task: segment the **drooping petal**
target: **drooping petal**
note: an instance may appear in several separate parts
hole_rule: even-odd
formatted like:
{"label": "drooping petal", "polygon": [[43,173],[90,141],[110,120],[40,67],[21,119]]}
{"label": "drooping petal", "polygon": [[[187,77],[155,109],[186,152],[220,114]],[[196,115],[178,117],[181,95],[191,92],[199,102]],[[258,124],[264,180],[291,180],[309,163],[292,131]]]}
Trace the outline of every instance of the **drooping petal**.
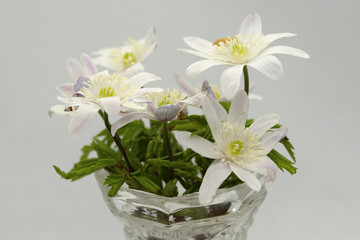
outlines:
{"label": "drooping petal", "polygon": [[174,133],[176,138],[178,141],[180,143],[188,148],[189,148],[205,157],[213,159],[218,159],[222,157],[223,157],[220,153],[216,151],[214,147],[215,147],[214,143],[211,142],[197,135],[193,135],[192,137],[190,132],[182,131],[175,131]]}
{"label": "drooping petal", "polygon": [[155,42],[156,44],[155,33],[156,33],[156,29],[154,25],[151,25],[147,31],[145,38],[144,44],[146,45],[144,46],[149,46],[154,44]]}
{"label": "drooping petal", "polygon": [[113,124],[111,130],[111,134],[114,135],[118,129],[122,127],[128,123],[133,122],[131,121],[137,120],[143,118],[147,118],[151,119],[151,115],[145,112],[134,112],[127,115],[126,115],[118,120],[114,123]]}
{"label": "drooping petal", "polygon": [[235,95],[240,86],[242,71],[243,73],[243,66],[245,65],[239,65],[228,68],[222,72],[220,83],[222,92],[226,99],[231,100]]}
{"label": "drooping petal", "polygon": [[240,127],[244,127],[246,122],[248,112],[248,108],[249,104],[248,97],[245,91],[243,90],[239,90],[233,99],[229,111],[228,119],[227,120],[230,125],[234,125],[236,124]]}
{"label": "drooping petal", "polygon": [[241,37],[247,34],[261,34],[262,32],[262,25],[260,16],[255,12],[250,14],[243,20],[243,21],[240,27],[239,33]]}
{"label": "drooping petal", "polygon": [[223,140],[222,139],[221,130],[222,132],[222,128],[221,122],[219,118],[215,108],[212,104],[208,97],[204,96],[201,100],[202,109],[204,113],[206,119],[209,125],[213,136],[215,140],[218,144],[221,144]]}
{"label": "drooping petal", "polygon": [[156,109],[154,113],[157,120],[162,121],[170,121],[176,118],[179,113],[181,109],[182,108],[178,105],[165,105]]}
{"label": "drooping petal", "polygon": [[250,126],[248,129],[250,132],[254,133],[260,137],[264,135],[268,130],[279,122],[279,116],[276,114],[271,113],[260,117],[255,120]]}
{"label": "drooping petal", "polygon": [[203,205],[211,203],[211,202],[216,194],[217,189],[218,189],[224,180],[231,174],[231,170],[227,162],[226,162],[222,160],[216,160],[212,162],[212,163],[209,167],[206,172],[199,190],[199,200],[200,204],[204,204]]}
{"label": "drooping petal", "polygon": [[231,170],[243,181],[252,189],[256,191],[260,191],[261,187],[262,187],[260,182],[259,181],[253,174],[246,170],[245,170],[238,166],[232,163],[229,163]]}
{"label": "drooping petal", "polygon": [[104,111],[110,115],[118,115],[120,111],[121,106],[120,99],[121,98],[114,96],[116,97],[111,97],[101,98],[99,101],[100,105],[104,110]]}
{"label": "drooping petal", "polygon": [[81,105],[77,110],[74,115],[74,116],[70,121],[69,126],[69,130],[70,136],[75,137],[77,137],[85,128],[91,121],[99,109],[97,106],[93,105]]}
{"label": "drooping petal", "polygon": [[278,168],[276,164],[271,160],[267,157],[265,157],[260,160],[255,162],[251,165],[251,170],[255,172],[269,177],[269,182],[274,182]]}
{"label": "drooping petal", "polygon": [[58,86],[57,87],[58,91],[67,95],[70,96],[74,94],[74,84],[70,83],[64,83]]}
{"label": "drooping petal", "polygon": [[64,105],[55,105],[51,107],[48,113],[48,114],[51,118],[53,114],[62,115],[69,115],[70,113],[71,112],[66,112],[65,110],[66,106]]}
{"label": "drooping petal", "polygon": [[267,155],[275,146],[282,138],[286,135],[288,128],[284,126],[282,126],[282,127],[273,131],[265,133],[261,140],[262,143],[265,147],[264,151],[264,155]]}
{"label": "drooping petal", "polygon": [[73,80],[75,81],[81,76],[86,75],[86,74],[83,69],[83,67],[80,62],[73,58],[68,58],[66,61],[66,67]]}
{"label": "drooping petal", "polygon": [[129,81],[133,87],[134,86],[135,88],[139,88],[150,82],[155,81],[162,79],[153,74],[145,72],[140,72],[142,73],[139,73],[130,78]]}
{"label": "drooping petal", "polygon": [[210,55],[200,52],[192,50],[180,48],[179,47],[178,51],[189,54],[195,56],[207,59],[210,59],[211,57]]}
{"label": "drooping petal", "polygon": [[277,33],[273,34],[268,34],[263,37],[263,40],[269,44],[270,43],[278,39],[286,37],[292,37],[297,35],[298,34],[290,33]]}
{"label": "drooping petal", "polygon": [[196,50],[205,54],[210,55],[213,49],[213,44],[210,42],[204,39],[196,37],[186,37],[183,39],[187,45]]}
{"label": "drooping petal", "polygon": [[256,69],[264,74],[270,78],[274,80],[278,80],[283,77],[283,68],[281,62],[275,57],[271,55],[264,55],[266,56],[259,57],[248,63],[248,65]]}
{"label": "drooping petal", "polygon": [[310,56],[305,52],[299,49],[291,47],[285,46],[276,46],[265,49],[262,53],[260,53],[258,57],[259,57],[272,54],[285,54],[294,56],[308,59]]}
{"label": "drooping petal", "polygon": [[204,60],[198,61],[192,64],[187,68],[186,72],[187,76],[191,77],[195,77],[196,76],[207,69],[214,66],[221,65],[225,65],[228,63],[224,62],[215,60],[211,60],[207,59],[209,60]]}
{"label": "drooping petal", "polygon": [[187,94],[191,96],[196,95],[196,91],[192,88],[186,80],[186,79],[181,76],[180,74],[176,73],[174,73],[174,77],[176,81],[179,85]]}
{"label": "drooping petal", "polygon": [[91,57],[86,54],[82,54],[81,57],[80,57],[84,65],[84,66],[90,75],[90,76],[96,74],[98,71],[94,62]]}

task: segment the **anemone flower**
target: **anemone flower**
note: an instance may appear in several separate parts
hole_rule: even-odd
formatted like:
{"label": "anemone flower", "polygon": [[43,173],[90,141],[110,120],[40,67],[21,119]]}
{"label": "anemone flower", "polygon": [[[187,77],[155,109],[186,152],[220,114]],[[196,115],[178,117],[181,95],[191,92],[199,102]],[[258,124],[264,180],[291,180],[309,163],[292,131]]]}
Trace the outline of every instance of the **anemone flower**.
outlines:
{"label": "anemone flower", "polygon": [[151,92],[163,90],[159,88],[145,88],[143,87],[146,83],[161,79],[152,74],[144,72],[137,74],[130,78],[127,78],[117,73],[111,75],[106,71],[91,76],[88,81],[84,82],[85,86],[80,89],[81,95],[70,96],[69,93],[61,88],[57,88],[63,95],[58,99],[66,103],[63,105],[55,105],[50,109],[49,114],[70,115],[72,118],[69,125],[70,136],[77,137],[85,127],[93,118],[100,109],[110,115],[119,115],[121,110],[130,108],[139,109],[143,109],[141,106],[133,101],[136,98]]}
{"label": "anemone flower", "polygon": [[275,114],[269,114],[256,119],[249,128],[245,128],[245,123],[247,118],[248,104],[248,97],[244,91],[240,91],[235,95],[228,114],[218,102],[207,97],[203,97],[201,101],[203,111],[212,133],[215,143],[211,142],[197,135],[193,135],[189,132],[183,131],[179,131],[175,132],[175,136],[180,143],[200,154],[205,157],[215,159],[208,168],[204,176],[199,192],[199,200],[201,204],[207,204],[211,202],[222,182],[233,172],[253,190],[258,191],[262,188],[261,184],[254,174],[257,173],[263,175],[268,176],[270,181],[274,181],[277,169],[276,164],[266,156],[273,148],[285,135],[287,131],[287,127],[282,127],[276,130],[269,131],[271,127],[278,123],[279,117]]}
{"label": "anemone flower", "polygon": [[148,30],[146,34],[145,38],[139,40],[135,40],[131,38],[128,38],[128,42],[126,42],[124,46],[111,48],[107,48],[101,49],[92,54],[99,56],[94,58],[95,63],[104,67],[120,72],[130,71],[131,72],[136,72],[143,71],[143,66],[140,62],[149,55],[155,49],[157,45],[157,41],[154,36],[155,31],[155,27],[151,26]]}
{"label": "anemone flower", "polygon": [[146,104],[146,110],[135,111],[126,115],[117,121],[112,125],[112,134],[115,135],[116,131],[123,126],[130,122],[141,118],[145,118],[158,121],[170,121],[174,119],[189,105],[197,106],[201,98],[206,94],[203,92],[193,96],[189,96],[186,94],[180,94],[176,88],[172,91],[168,90],[166,91],[158,92],[154,92],[144,95],[143,99],[138,99],[137,102]]}
{"label": "anemone flower", "polygon": [[191,64],[187,69],[187,76],[194,77],[210,67],[218,65],[227,65],[231,67],[223,71],[220,83],[224,96],[228,99],[232,99],[235,94],[238,90],[240,85],[240,81],[244,66],[247,65],[261,72],[270,78],[275,80],[280,79],[283,75],[283,68],[281,62],[272,54],[285,54],[305,58],[309,58],[308,54],[301,50],[286,46],[276,46],[267,48],[270,43],[280,38],[287,37],[291,37],[297,35],[292,33],[280,33],[263,35],[262,30],[262,25],[260,16],[256,13],[252,13],[245,18],[240,27],[239,33],[233,37],[222,38],[217,40],[213,43],[203,39],[195,37],[185,37],[184,40],[187,45],[195,50],[183,49],[179,49],[180,51],[206,59]]}

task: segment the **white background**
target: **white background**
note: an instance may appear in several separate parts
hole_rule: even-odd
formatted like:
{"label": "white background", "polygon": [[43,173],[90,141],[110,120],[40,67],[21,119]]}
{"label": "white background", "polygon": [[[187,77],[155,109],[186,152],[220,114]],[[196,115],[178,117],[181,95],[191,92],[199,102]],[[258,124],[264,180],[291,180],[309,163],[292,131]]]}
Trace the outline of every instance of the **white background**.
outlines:
{"label": "white background", "polygon": [[[56,86],[71,80],[64,66],[65,59],[72,56],[78,58],[82,52],[89,53],[100,48],[122,44],[128,36],[140,39],[151,24],[155,24],[160,47],[144,63],[146,70],[162,77],[161,88],[176,86],[172,73],[177,72],[184,74],[186,67],[198,59],[179,52],[175,49],[187,46],[181,39],[186,36],[198,36],[211,41],[236,34],[243,19],[250,12],[257,11],[263,19],[263,33],[292,32],[299,33],[297,37],[279,40],[276,44],[296,47],[304,50],[312,56],[309,60],[286,56],[279,56],[286,72],[282,80],[275,82],[250,68],[250,81],[258,83],[254,92],[264,97],[263,101],[252,101],[250,105],[250,117],[257,117],[270,112],[278,113],[283,124],[289,126],[289,136],[296,148],[298,173],[294,176],[279,172],[276,183],[268,186],[268,197],[262,205],[250,230],[248,239],[305,240],[355,240],[360,238],[360,200],[358,171],[360,166],[359,153],[359,97],[360,64],[359,1],[337,1],[289,1],[191,0],[115,1],[35,0],[30,1],[3,1],[0,10],[0,30],[1,77],[0,94],[1,105],[0,146],[0,239],[8,240],[19,239],[88,239],[124,239],[120,222],[113,217],[104,202],[93,176],[71,183],[60,178],[52,169],[53,163],[68,171],[78,159],[82,145],[89,143],[92,136],[103,128],[99,118],[78,139],[71,139],[67,133],[68,117],[49,118],[47,112],[51,105],[58,104]],[[204,79],[217,83],[223,67],[215,67],[191,81],[196,85]]]}

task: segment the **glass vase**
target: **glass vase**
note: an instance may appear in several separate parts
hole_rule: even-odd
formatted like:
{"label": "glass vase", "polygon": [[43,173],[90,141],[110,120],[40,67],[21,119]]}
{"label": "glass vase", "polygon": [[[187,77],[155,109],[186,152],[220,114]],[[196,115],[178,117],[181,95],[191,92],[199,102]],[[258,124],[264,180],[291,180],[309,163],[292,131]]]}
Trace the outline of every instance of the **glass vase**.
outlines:
{"label": "glass vase", "polygon": [[[127,188],[123,186],[115,197],[108,197],[107,193],[110,188],[102,184],[108,173],[104,170],[99,170],[95,175],[99,186],[102,191],[104,199],[113,214],[120,219],[123,224],[125,234],[128,240],[205,240],[209,239],[218,240],[245,240],[248,229],[252,223],[256,212],[266,195],[266,190],[264,186],[259,192],[252,191],[247,185],[243,184],[230,188],[218,190],[213,202],[208,205],[200,205],[198,199],[198,193],[189,194],[184,196],[172,197],[164,197],[141,191]],[[263,183],[266,181],[266,177],[258,175],[258,179]]]}

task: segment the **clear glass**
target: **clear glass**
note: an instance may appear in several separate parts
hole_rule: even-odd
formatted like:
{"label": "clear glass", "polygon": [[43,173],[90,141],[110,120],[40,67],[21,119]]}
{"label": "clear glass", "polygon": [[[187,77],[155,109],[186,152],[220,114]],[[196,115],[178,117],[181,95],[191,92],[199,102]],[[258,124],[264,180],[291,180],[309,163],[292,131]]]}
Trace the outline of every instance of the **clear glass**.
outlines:
{"label": "clear glass", "polygon": [[[115,197],[108,197],[107,194],[109,188],[102,184],[108,173],[104,170],[99,170],[95,175],[104,198],[112,213],[121,220],[124,226],[124,231],[128,240],[205,240],[209,239],[218,240],[246,240],[247,231],[253,221],[254,215],[266,196],[266,190],[264,186],[261,191],[257,192],[252,190],[244,184],[239,185],[231,188],[218,190],[214,201],[208,205],[200,205],[198,201],[198,194],[195,193],[183,196],[173,197],[164,197],[141,191],[127,188],[123,186]],[[262,183],[266,182],[266,177],[262,176],[257,176]]]}

